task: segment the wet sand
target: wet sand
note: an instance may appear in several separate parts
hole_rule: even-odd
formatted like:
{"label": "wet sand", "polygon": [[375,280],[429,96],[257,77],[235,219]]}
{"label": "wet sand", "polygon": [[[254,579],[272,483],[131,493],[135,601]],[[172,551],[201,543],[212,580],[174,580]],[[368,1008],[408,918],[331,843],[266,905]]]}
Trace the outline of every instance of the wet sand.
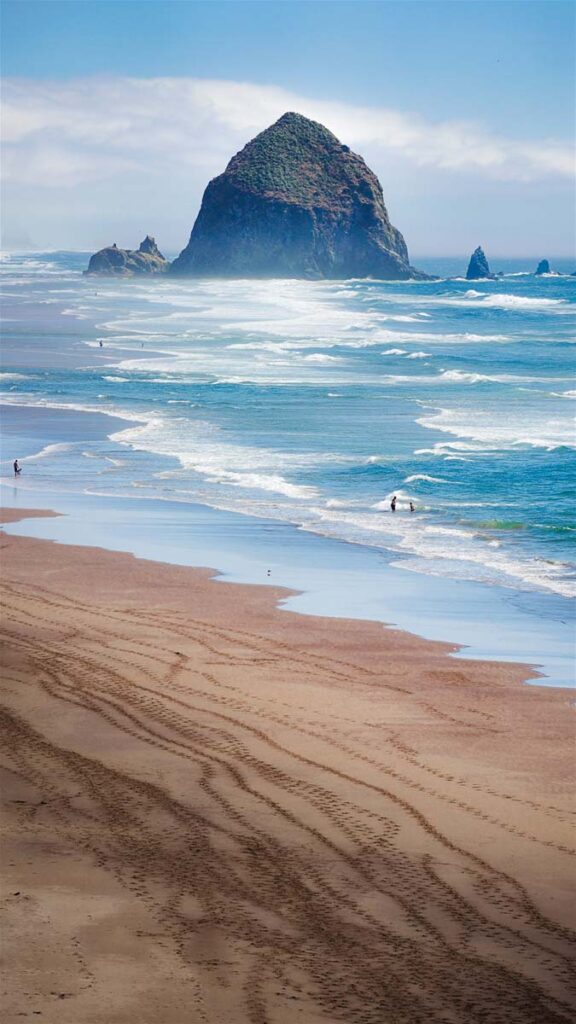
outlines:
{"label": "wet sand", "polygon": [[213,582],[210,572],[137,560],[129,555],[8,536],[2,537],[3,725],[3,1020],[11,1024],[28,1017],[55,1024],[425,1024],[550,1024],[576,1020],[569,970],[574,949],[573,710],[569,691],[521,685],[531,673],[525,666],[449,659],[449,647],[369,623],[298,616],[275,608],[286,591]]}

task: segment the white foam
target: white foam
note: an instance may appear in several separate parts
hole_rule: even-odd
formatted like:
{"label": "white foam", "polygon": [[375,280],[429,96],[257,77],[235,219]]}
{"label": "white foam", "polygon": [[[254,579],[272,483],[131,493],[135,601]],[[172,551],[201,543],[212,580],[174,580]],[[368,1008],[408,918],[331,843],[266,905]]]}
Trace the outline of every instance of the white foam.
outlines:
{"label": "white foam", "polygon": [[185,419],[178,417],[153,417],[144,424],[115,433],[111,439],[115,442],[176,459],[184,470],[198,475],[211,483],[259,491],[272,492],[297,500],[317,499],[320,493],[316,487],[288,479],[284,474],[313,469],[322,464],[334,463],[345,464],[354,462],[353,457],[330,452],[290,452],[240,445],[229,440],[227,432],[219,430],[214,424],[205,421]]}
{"label": "white foam", "polygon": [[502,293],[502,294],[487,295],[483,301],[483,305],[490,307],[518,310],[532,310],[561,311],[570,312],[569,304],[565,299],[561,299],[521,296]]}
{"label": "white foam", "polygon": [[404,483],[411,483],[421,481],[437,483],[449,483],[445,479],[436,477],[426,474],[414,474],[405,478]]}
{"label": "white foam", "polygon": [[381,353],[384,356],[396,356],[403,355],[407,354],[407,350],[398,348],[391,348]]}
{"label": "white foam", "polygon": [[364,460],[364,464],[368,465],[377,464],[383,464],[396,461],[398,457],[396,455],[382,454],[378,454],[369,456]]}
{"label": "white foam", "polygon": [[84,313],[80,312],[78,308],[73,308],[71,309],[67,309],[61,310],[61,315],[68,316],[72,317],[79,320],[86,320],[90,318]]}
{"label": "white foam", "polygon": [[520,312],[525,311],[530,312],[569,313],[574,312],[574,306],[565,299],[538,297],[522,296],[505,293],[481,293],[474,290],[469,290],[460,297],[438,297],[433,300],[433,303],[460,306],[473,306],[485,308],[493,308]]}
{"label": "white foam", "polygon": [[[145,413],[136,413],[122,409],[72,402],[60,402],[33,395],[17,394],[19,395],[2,395],[1,399],[4,404],[34,408],[44,408],[68,411],[75,411],[85,413],[93,413],[137,423],[147,423],[150,417]],[[103,398],[106,396],[97,396]]]}
{"label": "white foam", "polygon": [[332,363],[339,363],[343,362],[343,358],[321,353],[312,353],[314,354],[305,355],[303,358],[306,362],[323,364]]}
{"label": "white foam", "polygon": [[321,352],[302,353],[287,347],[250,345],[238,348],[211,346],[196,344],[193,349],[180,353],[174,352],[165,357],[121,360],[116,368],[122,373],[138,373],[144,381],[146,373],[153,375],[147,379],[161,383],[173,382],[183,383],[187,381],[195,383],[290,385],[313,383],[313,385],[358,382],[370,382],[373,376],[367,369],[365,373],[352,369],[347,377],[341,372],[346,359]]}
{"label": "white foam", "polygon": [[344,501],[340,499],[328,499],[325,504],[327,508],[349,508],[351,504],[354,504],[354,502],[348,501]]}
{"label": "white foam", "polygon": [[418,313],[414,315],[405,314],[407,315],[382,315],[381,319],[390,321],[395,322],[418,322],[423,315],[424,314]]}
{"label": "white foam", "polygon": [[[304,499],[317,498],[319,493],[316,487],[305,485],[298,485],[290,482],[278,474],[270,474],[242,473],[220,470],[215,472],[211,471],[213,478],[219,481],[232,484],[239,487],[274,492],[296,499]],[[203,472],[209,472],[205,467]]]}
{"label": "white foam", "polygon": [[515,384],[526,384],[545,383],[549,384],[553,382],[563,381],[571,379],[566,377],[556,377],[529,375],[505,374],[497,374],[489,375],[458,370],[446,370],[441,373],[442,380],[451,381],[458,383],[480,383],[487,382],[492,383]]}
{"label": "white foam", "polygon": [[158,377],[148,377],[142,376],[138,383],[154,383],[165,384],[176,383],[180,384],[185,382],[182,376],[174,376],[165,375]]}
{"label": "white foam", "polygon": [[441,373],[441,377],[447,381],[453,381],[459,383],[463,382],[474,383],[494,381],[496,378],[487,375],[476,373],[472,373],[456,370],[448,370]]}
{"label": "white foam", "polygon": [[75,444],[65,442],[47,445],[38,452],[32,455],[27,456],[19,460],[22,463],[33,463],[38,461],[73,449]]}
{"label": "white foam", "polygon": [[420,509],[414,515],[404,510],[401,501],[396,513],[391,513],[387,499],[372,507],[377,512],[351,512],[325,508],[313,508],[319,522],[306,522],[303,528],[333,536],[345,535],[361,543],[379,546],[383,543],[403,554],[417,555],[417,559],[403,560],[397,565],[429,574],[480,580],[516,589],[547,591],[571,598],[576,592],[569,568],[562,563],[529,558],[506,550],[495,542],[496,538],[479,535],[468,530],[437,525]]}
{"label": "white foam", "polygon": [[459,452],[459,458],[470,455],[485,455],[489,450],[486,445],[477,443],[473,444],[462,442],[450,442],[446,441],[435,444],[433,448],[421,448],[414,451],[414,455],[434,455],[450,457],[454,457],[454,452]]}
{"label": "white foam", "polygon": [[[305,383],[314,377],[314,383],[329,382],[331,378],[318,376],[321,369],[327,374],[338,371],[337,355],[327,356],[330,348],[361,349],[388,342],[388,355],[404,355],[413,359],[429,357],[425,345],[447,345],[509,340],[507,335],[395,330],[384,325],[390,320],[409,325],[431,316],[428,310],[412,310],[408,313],[387,309],[387,305],[413,301],[413,296],[378,293],[378,308],[359,310],[349,302],[348,288],[338,288],[332,283],[290,281],[260,282],[195,282],[193,291],[170,282],[155,282],[155,288],[139,282],[135,295],[142,297],[142,307],[130,316],[106,321],[103,327],[110,335],[106,344],[113,348],[144,339],[163,352],[164,359],[127,360],[119,363],[117,371],[195,376],[211,374],[222,383]],[[422,345],[422,351],[410,352],[404,348],[404,344]],[[171,309],[158,314],[158,303],[171,305]],[[294,356],[303,353],[299,363]],[[359,364],[353,368],[357,376]],[[415,299],[427,303],[429,299]]]}
{"label": "white foam", "polygon": [[[417,422],[426,428],[452,434],[461,438],[467,438],[475,442],[475,450],[507,450],[521,446],[528,446],[550,450],[563,446],[576,448],[574,420],[547,418],[546,410],[531,408],[519,412],[511,408],[507,409],[505,415],[496,416],[491,408],[436,408],[433,413],[418,418]],[[462,449],[462,443],[452,443],[449,447]]]}
{"label": "white foam", "polygon": [[[542,312],[564,314],[573,313],[575,309],[574,304],[562,298],[554,298],[523,296],[500,292],[492,293],[488,291],[482,292],[475,289],[470,289],[457,295],[454,291],[439,295],[410,295],[410,306],[453,306],[463,308],[492,308],[510,310],[520,312]],[[406,302],[408,297],[404,295],[390,296],[390,299],[395,299],[399,302]]]}

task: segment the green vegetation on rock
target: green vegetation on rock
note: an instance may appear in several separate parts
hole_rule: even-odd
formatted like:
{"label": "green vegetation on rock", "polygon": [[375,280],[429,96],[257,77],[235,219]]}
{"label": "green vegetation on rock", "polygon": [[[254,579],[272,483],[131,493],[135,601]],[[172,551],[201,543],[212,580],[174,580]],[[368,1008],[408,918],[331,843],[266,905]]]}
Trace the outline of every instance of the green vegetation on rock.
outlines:
{"label": "green vegetation on rock", "polygon": [[209,182],[188,245],[172,265],[171,273],[204,276],[326,278],[371,277],[393,279],[424,276],[410,267],[404,237],[390,223],[378,180],[359,155],[353,153],[325,127],[296,113],[286,113],[273,125],[261,133],[231,159],[224,173]]}
{"label": "green vegetation on rock", "polygon": [[225,172],[234,183],[249,191],[304,205],[330,205],[330,199],[335,199],[358,177],[356,164],[361,163],[361,169],[370,174],[363,161],[341,144],[335,136],[323,126],[294,113],[288,113],[272,126],[259,135],[231,160]]}

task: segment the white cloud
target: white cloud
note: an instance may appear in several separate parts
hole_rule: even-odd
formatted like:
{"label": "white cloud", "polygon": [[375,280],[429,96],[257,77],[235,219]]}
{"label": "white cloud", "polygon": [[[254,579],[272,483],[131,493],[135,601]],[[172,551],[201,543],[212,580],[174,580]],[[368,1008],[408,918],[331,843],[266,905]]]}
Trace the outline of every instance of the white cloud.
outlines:
{"label": "white cloud", "polygon": [[342,140],[362,155],[381,181],[392,222],[402,230],[412,253],[467,253],[481,241],[493,253],[559,254],[573,252],[571,151],[564,140],[518,141],[497,135],[481,125],[452,121],[434,122],[416,114],[316,100],[270,85],[184,78],[143,79],[102,77],[59,82],[7,79],[3,91],[3,245],[13,247],[52,248],[96,249],[113,241],[131,247],[150,231],[169,254],[185,246],[208,180],[223,171],[232,154],[287,110],[296,110],[326,125]]}
{"label": "white cloud", "polygon": [[559,140],[524,141],[505,138],[478,124],[450,121],[434,123],[414,114],[311,99],[274,86],[181,78],[136,79],[115,77],[82,79],[56,83],[9,79],[4,86],[4,148],[3,175],[5,180],[38,187],[88,184],[126,174],[181,174],[187,171],[206,172],[206,179],[223,169],[231,155],[255,134],[290,109],[325,123],[337,136],[372,160],[393,156],[415,166],[522,182],[574,175],[574,155],[569,143]]}

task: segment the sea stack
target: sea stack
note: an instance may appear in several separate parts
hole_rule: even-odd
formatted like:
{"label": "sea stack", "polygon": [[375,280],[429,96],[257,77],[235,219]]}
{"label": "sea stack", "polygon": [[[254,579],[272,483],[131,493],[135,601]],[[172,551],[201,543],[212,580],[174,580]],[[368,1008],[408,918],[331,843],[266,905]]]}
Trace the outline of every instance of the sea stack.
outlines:
{"label": "sea stack", "polygon": [[147,235],[137,250],[127,250],[118,248],[116,243],[97,252],[91,257],[86,274],[95,275],[130,276],[137,274],[156,274],[166,272],[170,264],[159,250],[153,237]]}
{"label": "sea stack", "polygon": [[494,275],[490,271],[488,262],[482,247],[478,246],[471,256],[466,275],[466,280],[474,280],[488,278],[494,278]]}
{"label": "sea stack", "polygon": [[352,152],[325,127],[297,113],[285,113],[277,122],[257,136],[231,159],[224,173],[209,182],[188,245],[170,267],[173,274],[238,278],[247,277],[329,278],[370,277],[384,279],[428,278],[410,266],[407,248],[401,233],[390,224],[379,181],[360,156]]}
{"label": "sea stack", "polygon": [[550,265],[548,260],[544,259],[539,262],[539,263],[535,272],[535,275],[538,276],[550,273]]}

